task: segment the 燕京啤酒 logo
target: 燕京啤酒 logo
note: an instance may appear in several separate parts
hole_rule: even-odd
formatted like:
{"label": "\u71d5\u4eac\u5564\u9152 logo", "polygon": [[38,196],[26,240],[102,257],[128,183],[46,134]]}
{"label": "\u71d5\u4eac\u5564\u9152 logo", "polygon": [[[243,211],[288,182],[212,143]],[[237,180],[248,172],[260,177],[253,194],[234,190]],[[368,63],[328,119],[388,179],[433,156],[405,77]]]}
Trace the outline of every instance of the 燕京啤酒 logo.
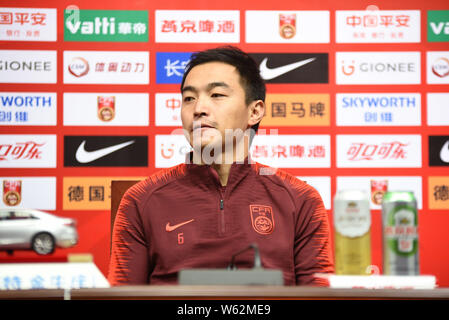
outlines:
{"label": "\u71d5\u4eac\u5564\u9152 logo", "polygon": [[155,10],[155,40],[158,44],[160,42],[181,43],[236,43],[240,42],[240,10]]}

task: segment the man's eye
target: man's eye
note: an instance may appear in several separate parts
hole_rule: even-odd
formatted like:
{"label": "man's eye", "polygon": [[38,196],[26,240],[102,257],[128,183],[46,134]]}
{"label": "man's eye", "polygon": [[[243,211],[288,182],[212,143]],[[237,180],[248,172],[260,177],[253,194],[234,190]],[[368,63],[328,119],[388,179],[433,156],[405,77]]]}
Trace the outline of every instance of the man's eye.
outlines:
{"label": "man's eye", "polygon": [[184,103],[185,102],[189,102],[193,100],[194,98],[190,96],[187,96],[183,98]]}
{"label": "man's eye", "polygon": [[220,93],[214,93],[210,96],[215,97],[225,97],[225,95]]}

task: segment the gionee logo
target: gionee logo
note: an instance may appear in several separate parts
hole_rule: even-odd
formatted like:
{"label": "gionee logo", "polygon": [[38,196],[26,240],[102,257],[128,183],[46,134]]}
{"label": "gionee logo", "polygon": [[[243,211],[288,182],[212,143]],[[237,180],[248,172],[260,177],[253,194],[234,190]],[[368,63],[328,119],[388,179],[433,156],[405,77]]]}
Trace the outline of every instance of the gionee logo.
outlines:
{"label": "gionee logo", "polygon": [[342,63],[342,71],[345,75],[349,76],[353,74],[355,70],[355,61],[352,61],[352,64],[346,67],[345,64],[344,60]]}
{"label": "gionee logo", "polygon": [[[163,158],[168,159],[172,158],[174,154],[174,144],[170,144],[172,145],[170,147],[166,149],[164,148],[164,144],[162,144],[161,147],[161,154]],[[166,151],[168,151],[168,154],[166,154]]]}

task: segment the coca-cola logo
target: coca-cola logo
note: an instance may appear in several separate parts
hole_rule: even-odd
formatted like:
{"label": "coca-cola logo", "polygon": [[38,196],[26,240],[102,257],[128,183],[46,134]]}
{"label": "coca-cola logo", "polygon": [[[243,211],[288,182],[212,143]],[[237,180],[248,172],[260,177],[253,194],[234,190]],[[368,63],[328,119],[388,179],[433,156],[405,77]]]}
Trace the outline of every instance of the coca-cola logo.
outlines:
{"label": "coca-cola logo", "polygon": [[0,144],[0,161],[14,160],[23,159],[41,159],[42,152],[41,147],[45,145],[45,143],[40,144],[36,142],[32,141],[28,141],[24,142],[17,142],[14,144]]}
{"label": "coca-cola logo", "polygon": [[378,144],[371,144],[360,142],[361,143],[356,142],[352,143],[347,152],[348,160],[355,161],[369,161],[373,160],[396,159],[405,159],[407,154],[405,148],[409,145],[396,141],[391,142],[387,142]]}

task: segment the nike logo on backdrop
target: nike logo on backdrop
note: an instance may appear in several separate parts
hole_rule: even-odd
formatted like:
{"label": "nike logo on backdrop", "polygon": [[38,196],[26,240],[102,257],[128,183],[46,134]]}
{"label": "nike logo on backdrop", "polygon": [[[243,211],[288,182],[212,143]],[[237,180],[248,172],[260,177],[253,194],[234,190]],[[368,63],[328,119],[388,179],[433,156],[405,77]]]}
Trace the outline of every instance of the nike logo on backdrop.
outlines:
{"label": "nike logo on backdrop", "polygon": [[133,140],[112,146],[100,149],[93,151],[86,151],[85,149],[85,145],[86,141],[84,140],[80,145],[77,150],[75,156],[77,161],[81,163],[88,163],[96,160],[105,156],[121,149],[135,142],[135,140]]}
{"label": "nike logo on backdrop", "polygon": [[444,163],[449,163],[449,140],[445,142],[445,143],[441,149],[440,154],[441,161],[446,162]]}
{"label": "nike logo on backdrop", "polygon": [[260,65],[260,73],[263,79],[265,80],[269,80],[273,79],[293,70],[305,65],[315,60],[317,58],[310,58],[279,67],[273,68],[268,68],[267,65],[268,58],[264,58]]}
{"label": "nike logo on backdrop", "polygon": [[170,223],[167,223],[166,226],[166,231],[169,232],[173,231],[178,228],[189,223],[194,221],[194,219],[191,219],[191,220],[180,223],[176,225],[170,226]]}

